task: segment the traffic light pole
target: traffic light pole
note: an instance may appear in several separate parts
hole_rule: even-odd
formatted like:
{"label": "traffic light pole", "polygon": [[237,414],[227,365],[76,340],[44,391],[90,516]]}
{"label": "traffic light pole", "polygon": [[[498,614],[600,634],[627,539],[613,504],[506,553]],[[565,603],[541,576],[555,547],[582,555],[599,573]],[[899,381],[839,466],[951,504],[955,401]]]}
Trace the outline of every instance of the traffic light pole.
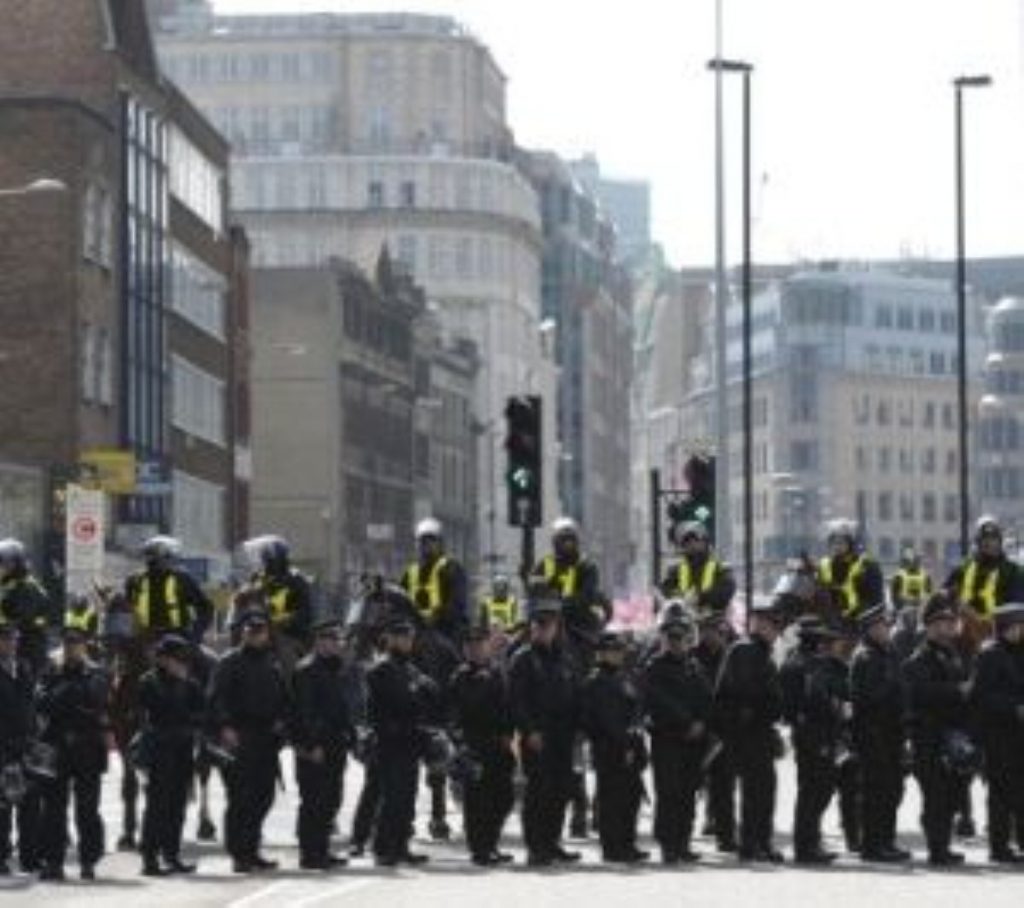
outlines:
{"label": "traffic light pole", "polygon": [[528,523],[522,526],[520,577],[524,588],[524,592],[528,590],[530,574],[535,560],[535,531],[533,526]]}
{"label": "traffic light pole", "polygon": [[652,587],[656,587],[661,577],[661,525],[660,502],[661,495],[660,472],[657,468],[651,468],[650,473],[651,533],[651,541]]}

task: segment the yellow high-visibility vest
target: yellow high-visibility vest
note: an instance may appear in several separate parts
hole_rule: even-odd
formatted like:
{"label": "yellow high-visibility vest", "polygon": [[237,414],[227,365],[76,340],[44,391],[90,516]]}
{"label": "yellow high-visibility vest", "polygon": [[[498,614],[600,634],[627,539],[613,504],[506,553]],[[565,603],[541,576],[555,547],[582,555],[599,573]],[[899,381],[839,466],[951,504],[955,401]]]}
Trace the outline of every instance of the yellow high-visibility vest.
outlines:
{"label": "yellow high-visibility vest", "polygon": [[98,621],[98,616],[95,608],[91,607],[84,610],[66,610],[64,617],[64,628],[76,629],[88,634],[92,632]]}
{"label": "yellow high-visibility vest", "polygon": [[542,562],[543,576],[546,582],[556,587],[562,599],[568,599],[574,597],[578,590],[578,562],[560,570],[555,558],[551,555],[546,555]]}
{"label": "yellow high-visibility vest", "polygon": [[271,578],[264,574],[258,574],[256,578],[256,584],[263,593],[269,613],[271,624],[281,624],[290,616],[289,601],[290,588],[283,584],[273,587],[276,578]]}
{"label": "yellow high-visibility vest", "polygon": [[959,601],[962,606],[973,607],[975,598],[980,599],[982,607],[982,615],[991,616],[997,606],[997,586],[999,575],[999,568],[993,568],[986,576],[980,589],[976,589],[980,572],[978,563],[975,559],[971,559],[965,569],[961,584]]}
{"label": "yellow high-visibility vest", "polygon": [[504,599],[500,600],[494,597],[489,597],[484,600],[484,604],[487,614],[490,623],[497,625],[504,629],[508,629],[519,622],[519,609],[518,602],[514,596],[509,595]]}
{"label": "yellow high-visibility vest", "polygon": [[694,589],[699,593],[704,593],[711,589],[717,573],[718,563],[715,558],[708,558],[700,573],[696,587],[694,587],[694,576],[688,559],[684,558],[680,563],[677,574],[677,590],[679,594],[685,594]]}
{"label": "yellow high-visibility vest", "polygon": [[[169,627],[173,629],[183,628],[184,616],[178,594],[178,583],[175,574],[168,574],[164,581],[164,599]],[[151,589],[149,574],[145,574],[139,583],[135,600],[132,604],[140,628],[149,629],[151,621],[150,603]]]}
{"label": "yellow high-visibility vest", "polygon": [[902,569],[896,574],[900,581],[900,592],[902,597],[915,600],[921,600],[930,590],[929,578],[923,570],[911,571],[907,569]]}
{"label": "yellow high-visibility vest", "polygon": [[412,563],[407,572],[408,582],[408,591],[422,618],[429,623],[436,619],[443,607],[440,576],[443,569],[448,563],[447,557],[441,556],[427,572],[422,571],[419,562]]}
{"label": "yellow high-visibility vest", "polygon": [[[857,583],[864,572],[865,566],[865,559],[862,554],[855,561],[848,572],[842,585],[838,588],[845,600],[843,610],[844,616],[851,617],[855,616],[859,613],[861,605],[857,588]],[[831,557],[824,557],[819,563],[819,577],[822,583],[830,587],[833,587],[833,569]]]}

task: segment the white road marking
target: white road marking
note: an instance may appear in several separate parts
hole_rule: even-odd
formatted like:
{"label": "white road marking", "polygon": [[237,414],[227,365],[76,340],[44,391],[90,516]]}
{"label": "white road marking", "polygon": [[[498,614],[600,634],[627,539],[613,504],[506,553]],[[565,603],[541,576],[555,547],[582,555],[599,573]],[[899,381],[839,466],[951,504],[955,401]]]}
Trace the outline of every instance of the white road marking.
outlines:
{"label": "white road marking", "polygon": [[253,903],[261,900],[291,885],[291,881],[285,880],[281,880],[265,886],[258,890],[245,896],[228,903],[226,908],[242,908]]}
{"label": "white road marking", "polygon": [[345,883],[317,893],[293,902],[288,902],[289,908],[303,908],[330,899],[343,896],[374,884],[378,880],[365,879],[350,881]]}

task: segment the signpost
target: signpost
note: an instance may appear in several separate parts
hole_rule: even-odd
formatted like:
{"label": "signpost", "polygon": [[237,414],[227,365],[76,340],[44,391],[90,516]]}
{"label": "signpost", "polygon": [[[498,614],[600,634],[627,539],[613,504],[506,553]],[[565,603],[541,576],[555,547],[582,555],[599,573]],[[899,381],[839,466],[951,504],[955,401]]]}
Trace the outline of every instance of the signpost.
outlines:
{"label": "signpost", "polygon": [[103,571],[105,527],[104,502],[104,492],[97,490],[87,489],[77,485],[68,485],[66,491],[66,517],[65,548],[66,592],[87,594],[92,588],[94,582],[101,583]]}

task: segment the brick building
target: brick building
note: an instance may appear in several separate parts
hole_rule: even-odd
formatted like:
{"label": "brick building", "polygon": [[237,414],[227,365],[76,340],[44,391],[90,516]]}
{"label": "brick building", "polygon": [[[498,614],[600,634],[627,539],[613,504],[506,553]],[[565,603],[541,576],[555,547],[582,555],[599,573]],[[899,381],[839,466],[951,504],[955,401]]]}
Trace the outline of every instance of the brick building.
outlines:
{"label": "brick building", "polygon": [[[5,428],[0,444],[0,470],[27,471],[45,483],[72,475],[84,453],[100,448],[134,453],[148,486],[115,502],[110,543],[126,545],[155,528],[182,533],[189,552],[225,565],[232,545],[245,531],[248,416],[244,358],[247,251],[244,235],[227,225],[227,144],[185,98],[159,77],[142,0],[9,0],[0,45],[0,188],[15,191],[0,194],[0,306],[7,317],[0,352],[0,410]],[[48,498],[40,494],[36,525],[26,532],[34,546],[43,544]],[[59,180],[64,188],[43,193],[19,190],[41,177]]]}

